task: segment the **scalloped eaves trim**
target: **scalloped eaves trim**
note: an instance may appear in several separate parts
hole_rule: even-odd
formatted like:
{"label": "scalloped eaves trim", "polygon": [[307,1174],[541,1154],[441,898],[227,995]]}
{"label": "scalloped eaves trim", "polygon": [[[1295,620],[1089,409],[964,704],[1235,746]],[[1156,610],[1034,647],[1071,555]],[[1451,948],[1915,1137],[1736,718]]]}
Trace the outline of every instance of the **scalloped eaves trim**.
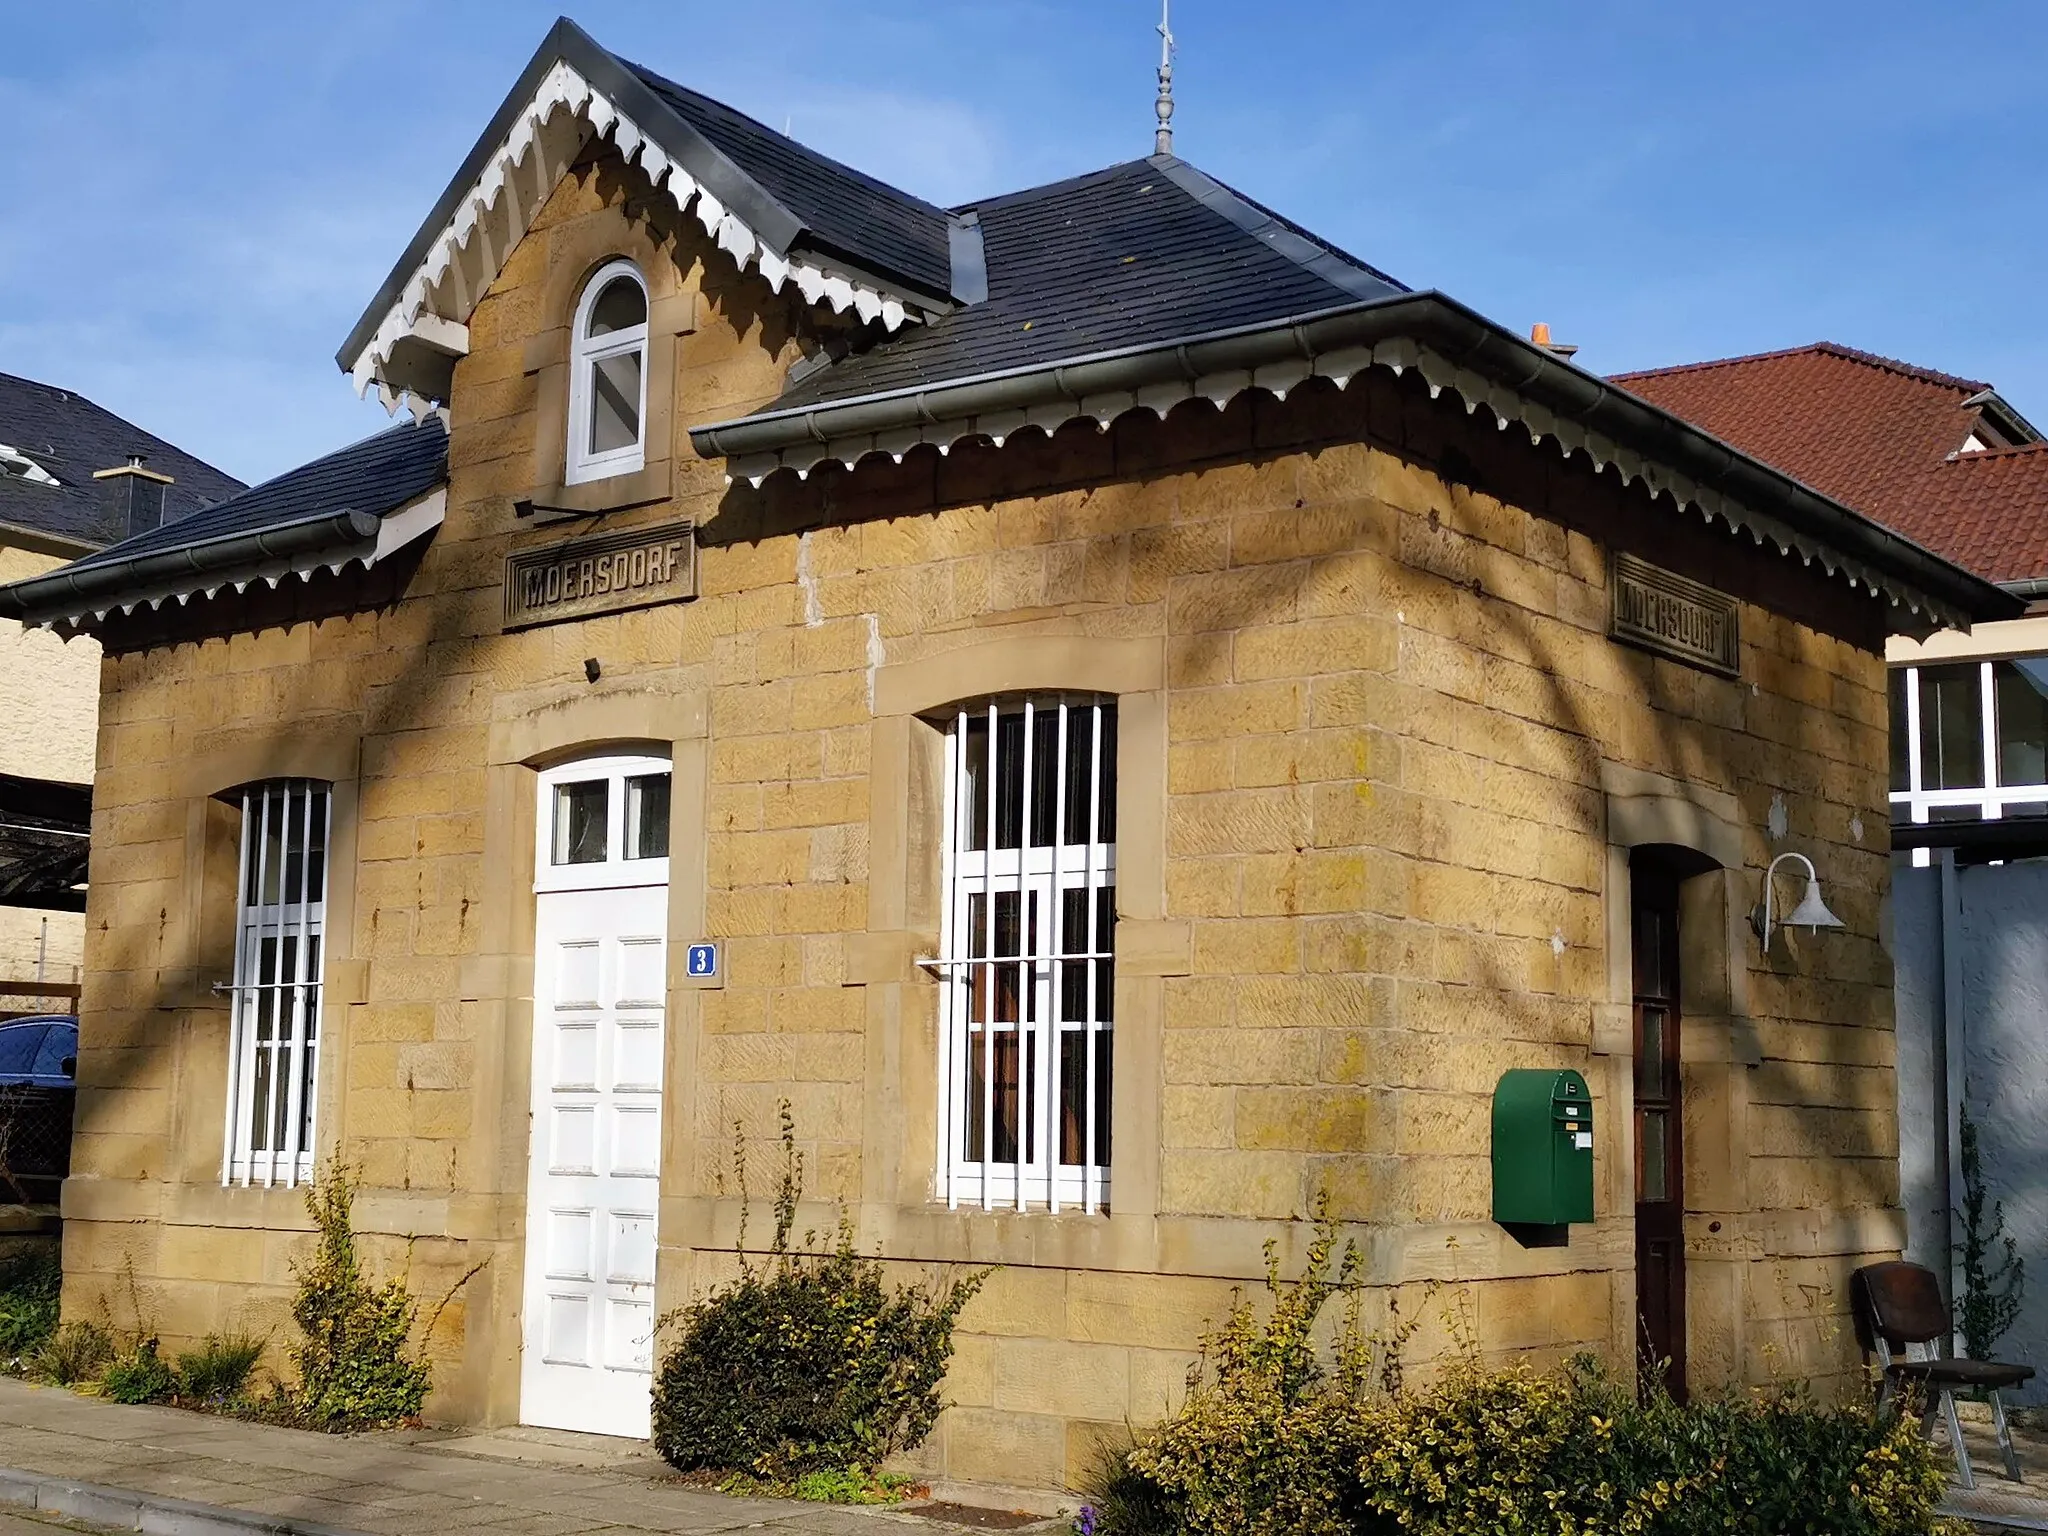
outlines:
{"label": "scalloped eaves trim", "polygon": [[437,529],[445,519],[447,494],[444,486],[381,516],[375,537],[356,547],[297,558],[261,560],[236,568],[183,581],[170,581],[125,594],[101,607],[80,607],[76,612],[27,621],[30,627],[47,626],[66,639],[104,623],[112,615],[126,616],[171,606],[185,606],[195,599],[210,599],[226,589],[238,595],[253,587],[277,589],[293,578],[309,583],[321,572],[338,575],[352,564],[360,564],[366,571]]}
{"label": "scalloped eaves trim", "polygon": [[1679,508],[1791,557],[1943,627],[1969,627],[1969,614],[1883,574],[1812,537],[1551,411],[1405,337],[1381,342],[1268,365],[1163,382],[1136,390],[1048,401],[1040,405],[970,417],[926,421],[888,432],[802,443],[768,454],[739,456],[727,462],[727,481],[745,480],[758,489],[769,476],[786,468],[805,478],[820,464],[835,463],[851,470],[862,458],[881,453],[900,463],[910,448],[928,444],[944,454],[968,439],[987,439],[998,447],[1017,431],[1034,428],[1049,435],[1068,422],[1092,417],[1101,431],[1126,412],[1142,409],[1162,418],[1178,404],[1205,397],[1220,410],[1246,390],[1263,389],[1280,399],[1309,378],[1326,378],[1341,390],[1370,367],[1384,367],[1398,377],[1412,367],[1425,379],[1432,400],[1448,389],[1462,400],[1468,415],[1487,408],[1501,431],[1517,424],[1539,448],[1547,439],[1565,458],[1583,452],[1597,474],[1613,470],[1624,486],[1639,483],[1654,497],[1667,493]]}
{"label": "scalloped eaves trim", "polygon": [[714,244],[728,254],[741,272],[755,268],[777,294],[790,283],[810,302],[896,330],[917,317],[901,297],[824,266],[773,249],[565,59],[555,64],[412,275],[350,370],[359,398],[375,385],[388,412],[397,410],[404,392],[383,380],[380,371],[400,341],[430,328],[433,320],[463,324],[588,134],[610,138],[628,163],[637,163],[657,190],[665,191],[680,214],[693,214]]}

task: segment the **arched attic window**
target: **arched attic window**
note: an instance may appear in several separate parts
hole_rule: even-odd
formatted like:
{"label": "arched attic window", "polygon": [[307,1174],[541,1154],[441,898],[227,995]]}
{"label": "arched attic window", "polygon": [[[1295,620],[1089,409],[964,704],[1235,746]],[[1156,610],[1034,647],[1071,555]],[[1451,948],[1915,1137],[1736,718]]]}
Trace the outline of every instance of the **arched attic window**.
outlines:
{"label": "arched attic window", "polygon": [[638,471],[644,465],[648,297],[643,277],[631,262],[617,259],[600,268],[588,282],[576,310],[572,335],[568,444],[566,483],[579,483]]}

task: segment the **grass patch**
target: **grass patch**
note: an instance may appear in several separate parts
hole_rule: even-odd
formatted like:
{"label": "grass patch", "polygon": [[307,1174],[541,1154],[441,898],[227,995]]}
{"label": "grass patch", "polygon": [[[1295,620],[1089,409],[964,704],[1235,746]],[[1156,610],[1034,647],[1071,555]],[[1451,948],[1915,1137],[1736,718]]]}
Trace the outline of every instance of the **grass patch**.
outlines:
{"label": "grass patch", "polygon": [[198,1346],[177,1356],[177,1371],[181,1384],[181,1396],[194,1400],[195,1406],[222,1407],[245,1399],[249,1379],[267,1347],[268,1339],[241,1331],[206,1335]]}
{"label": "grass patch", "polygon": [[789,1499],[839,1505],[888,1506],[924,1497],[930,1492],[927,1484],[913,1476],[855,1467],[816,1469],[788,1479],[742,1471],[699,1470],[680,1479],[690,1485],[711,1488],[734,1497]]}
{"label": "grass patch", "polygon": [[107,1329],[96,1322],[82,1320],[64,1324],[53,1330],[26,1359],[27,1374],[34,1379],[65,1386],[77,1386],[96,1382],[115,1355],[114,1342]]}
{"label": "grass patch", "polygon": [[31,1248],[0,1259],[0,1371],[13,1373],[25,1370],[27,1359],[57,1330],[62,1277],[61,1258],[53,1248]]}

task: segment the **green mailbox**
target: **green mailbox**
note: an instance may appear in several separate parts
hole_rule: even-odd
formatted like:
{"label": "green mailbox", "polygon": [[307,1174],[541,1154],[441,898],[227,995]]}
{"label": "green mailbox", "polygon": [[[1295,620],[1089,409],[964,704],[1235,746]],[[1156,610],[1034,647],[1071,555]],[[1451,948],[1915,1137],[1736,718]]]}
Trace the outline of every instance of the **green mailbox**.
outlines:
{"label": "green mailbox", "polygon": [[1492,1119],[1493,1218],[1496,1222],[1515,1227],[1556,1227],[1593,1221],[1593,1131],[1590,1093],[1583,1077],[1576,1070],[1514,1069],[1503,1074],[1494,1093]]}

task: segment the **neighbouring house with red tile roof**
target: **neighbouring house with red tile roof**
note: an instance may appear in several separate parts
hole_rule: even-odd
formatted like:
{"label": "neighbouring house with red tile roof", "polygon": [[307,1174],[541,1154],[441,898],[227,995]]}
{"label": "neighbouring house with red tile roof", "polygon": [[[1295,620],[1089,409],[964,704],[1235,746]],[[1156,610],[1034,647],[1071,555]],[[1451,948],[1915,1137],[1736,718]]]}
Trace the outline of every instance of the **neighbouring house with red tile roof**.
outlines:
{"label": "neighbouring house with red tile roof", "polygon": [[[1964,1237],[1964,1112],[1974,1129],[1985,1194],[2003,1203],[2008,1234],[2037,1277],[2048,1272],[2048,1202],[2031,1173],[2048,1155],[2048,1030],[2048,751],[2048,441],[1990,385],[1826,342],[1783,351],[1616,376],[1612,381],[2029,600],[2026,617],[1890,641],[1893,891],[1889,946],[1894,960],[1901,1203],[1908,1213],[1908,1255],[1963,1284],[1953,1266]],[[2026,1296],[2013,1329],[1994,1346],[1998,1356],[2048,1364],[2048,1301]]]}
{"label": "neighbouring house with red tile roof", "polygon": [[1703,427],[1725,441],[2003,585],[2048,576],[2048,442],[1990,385],[1824,341],[1794,349],[1615,376],[1612,382]]}

